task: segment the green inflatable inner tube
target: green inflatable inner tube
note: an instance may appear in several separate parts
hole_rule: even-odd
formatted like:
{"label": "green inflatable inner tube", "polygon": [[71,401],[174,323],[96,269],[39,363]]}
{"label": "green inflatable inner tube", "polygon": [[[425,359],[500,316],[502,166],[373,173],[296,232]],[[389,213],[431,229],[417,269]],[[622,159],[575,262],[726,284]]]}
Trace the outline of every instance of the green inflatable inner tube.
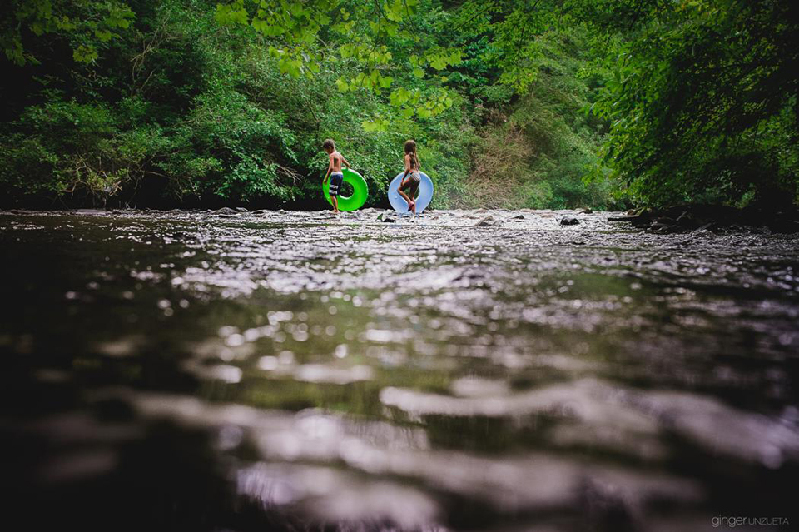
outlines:
{"label": "green inflatable inner tube", "polygon": [[[365,203],[368,196],[368,188],[366,182],[362,176],[358,173],[349,169],[343,169],[343,182],[348,183],[353,187],[353,193],[349,196],[338,195],[338,208],[342,211],[353,211],[362,207]],[[329,193],[329,180],[323,184],[323,191],[326,199],[332,206],[332,202]]]}

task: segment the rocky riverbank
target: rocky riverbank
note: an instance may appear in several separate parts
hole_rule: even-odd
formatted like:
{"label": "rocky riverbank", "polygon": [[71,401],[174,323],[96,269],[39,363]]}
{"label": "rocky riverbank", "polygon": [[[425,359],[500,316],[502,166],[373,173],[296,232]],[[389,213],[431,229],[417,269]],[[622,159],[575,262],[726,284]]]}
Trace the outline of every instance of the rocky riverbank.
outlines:
{"label": "rocky riverbank", "polygon": [[368,208],[352,212],[343,212],[336,216],[332,211],[252,210],[242,207],[225,207],[215,210],[183,210],[122,209],[104,210],[90,209],[41,211],[16,209],[0,212],[0,214],[37,215],[157,216],[257,220],[279,223],[313,222],[338,223],[391,223],[467,227],[501,227],[525,229],[550,229],[562,227],[577,227],[593,229],[605,228],[614,230],[632,228],[656,234],[671,234],[704,231],[722,233],[736,232],[773,233],[799,233],[799,208],[771,210],[759,207],[741,209],[716,206],[676,206],[671,208],[624,211],[594,211],[589,208],[557,210],[535,210],[527,209],[513,210],[491,209],[461,210],[428,210],[417,216],[398,213],[392,210]]}
{"label": "rocky riverbank", "polygon": [[732,207],[714,206],[675,206],[669,208],[632,211],[623,216],[611,216],[609,221],[620,222],[630,222],[633,226],[658,234],[680,233],[698,230],[719,231],[732,231],[745,229],[781,233],[799,233],[799,210],[795,207],[776,209],[769,209],[759,206],[740,209]]}

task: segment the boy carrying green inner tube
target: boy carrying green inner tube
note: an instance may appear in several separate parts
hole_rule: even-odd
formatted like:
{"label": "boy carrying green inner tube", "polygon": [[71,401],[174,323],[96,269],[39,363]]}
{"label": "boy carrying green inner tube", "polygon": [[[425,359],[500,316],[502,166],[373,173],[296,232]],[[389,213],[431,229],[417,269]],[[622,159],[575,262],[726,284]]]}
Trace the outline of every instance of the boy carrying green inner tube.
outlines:
{"label": "boy carrying green inner tube", "polygon": [[329,155],[329,166],[327,171],[323,180],[323,186],[330,180],[329,194],[336,214],[339,214],[338,201],[339,190],[343,182],[342,162],[349,170],[350,165],[343,155],[336,150],[335,143],[332,139],[326,139],[323,144],[323,148]]}

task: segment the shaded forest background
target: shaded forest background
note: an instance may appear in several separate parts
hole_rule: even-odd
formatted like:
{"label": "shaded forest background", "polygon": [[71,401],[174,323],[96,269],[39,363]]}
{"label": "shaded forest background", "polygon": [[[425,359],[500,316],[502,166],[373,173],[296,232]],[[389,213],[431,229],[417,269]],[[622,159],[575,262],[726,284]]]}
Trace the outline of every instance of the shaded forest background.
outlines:
{"label": "shaded forest background", "polygon": [[0,206],[48,207],[103,205],[150,207],[244,205],[265,208],[323,208],[320,184],[327,162],[320,143],[329,136],[370,184],[370,205],[386,205],[386,185],[402,168],[402,143],[416,138],[423,169],[436,181],[435,207],[543,208],[661,206],[678,204],[789,205],[797,202],[799,146],[799,5],[781,0],[594,0],[486,1],[382,0],[237,0],[221,3],[203,0],[13,0],[0,19],[2,124],[0,128]]}

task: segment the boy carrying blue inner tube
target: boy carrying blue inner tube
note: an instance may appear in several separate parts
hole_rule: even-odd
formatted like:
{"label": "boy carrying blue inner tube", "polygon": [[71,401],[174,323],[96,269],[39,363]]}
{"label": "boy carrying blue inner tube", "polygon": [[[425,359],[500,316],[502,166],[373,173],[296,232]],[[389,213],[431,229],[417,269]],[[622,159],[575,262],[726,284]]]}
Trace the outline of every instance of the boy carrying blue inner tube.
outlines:
{"label": "boy carrying blue inner tube", "polygon": [[416,143],[412,140],[408,140],[404,145],[404,153],[405,151],[404,162],[405,168],[403,178],[398,187],[398,192],[405,200],[408,204],[409,211],[415,214],[416,210],[415,201],[415,197],[420,185],[420,175],[419,170],[420,164],[416,148]]}
{"label": "boy carrying blue inner tube", "polygon": [[343,181],[342,163],[349,169],[350,165],[343,155],[336,150],[335,143],[332,139],[326,139],[323,144],[323,148],[329,155],[329,166],[327,171],[323,180],[323,186],[327,183],[329,177],[330,183],[329,194],[333,205],[335,214],[339,214],[338,203],[337,197]]}

